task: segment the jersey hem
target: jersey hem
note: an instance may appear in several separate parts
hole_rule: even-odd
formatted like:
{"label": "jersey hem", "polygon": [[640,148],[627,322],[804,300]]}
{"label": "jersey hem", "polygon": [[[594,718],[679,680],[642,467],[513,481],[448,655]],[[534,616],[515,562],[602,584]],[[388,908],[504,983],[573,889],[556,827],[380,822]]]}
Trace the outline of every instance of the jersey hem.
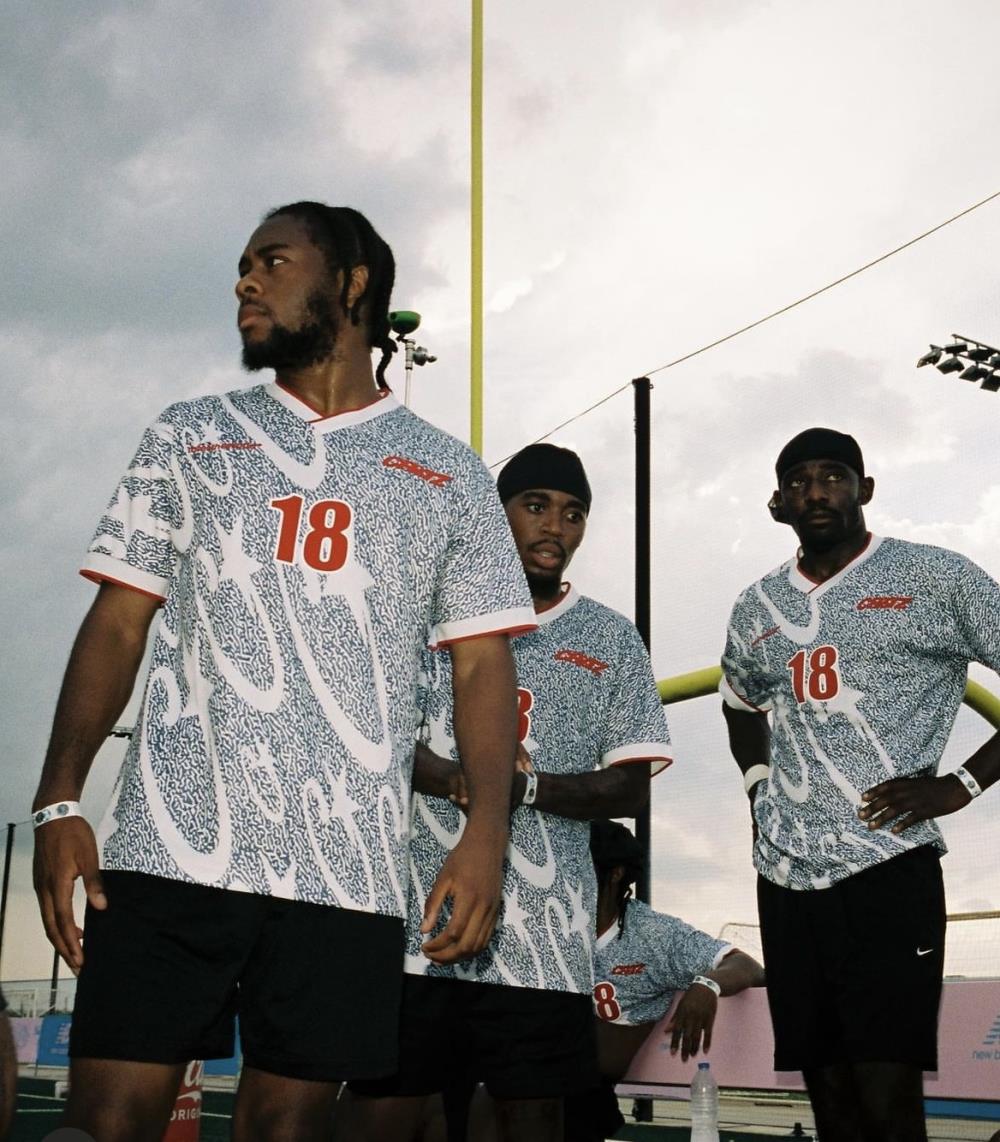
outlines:
{"label": "jersey hem", "polygon": [[497,634],[511,635],[530,632],[537,629],[534,612],[525,606],[475,617],[438,624],[432,630],[428,643],[429,650],[437,650],[467,639]]}
{"label": "jersey hem", "polygon": [[664,748],[663,743],[637,743],[604,753],[600,763],[602,769],[644,762],[650,763],[650,777],[656,776],[673,763],[673,756],[660,752]]}
{"label": "jersey hem", "polygon": [[166,589],[170,581],[140,570],[112,557],[98,553],[90,553],[87,561],[79,570],[80,575],[95,583],[108,582],[125,587],[156,599],[162,603],[166,601]]}
{"label": "jersey hem", "polygon": [[727,677],[723,674],[718,687],[718,692],[727,706],[743,712],[750,710],[757,713],[767,713],[771,706],[758,706],[734,689]]}

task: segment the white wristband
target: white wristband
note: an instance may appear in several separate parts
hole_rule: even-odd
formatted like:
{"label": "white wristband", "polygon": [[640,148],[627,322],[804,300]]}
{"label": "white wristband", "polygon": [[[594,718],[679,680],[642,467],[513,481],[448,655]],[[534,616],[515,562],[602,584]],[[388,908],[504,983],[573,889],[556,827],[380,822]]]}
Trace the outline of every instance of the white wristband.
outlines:
{"label": "white wristband", "polygon": [[762,780],[769,778],[770,772],[770,766],[762,764],[757,764],[749,768],[744,775],[744,787],[748,796],[754,786]]}
{"label": "white wristband", "polygon": [[718,982],[702,975],[697,975],[692,979],[692,984],[699,984],[708,988],[715,993],[716,997],[720,997],[722,989]]}
{"label": "white wristband", "polygon": [[45,807],[32,813],[31,819],[34,830],[51,821],[76,816],[82,816],[79,801],[62,801]]}
{"label": "white wristband", "polygon": [[977,780],[964,766],[961,766],[954,771],[954,775],[958,778],[973,799],[981,795],[983,791]]}
{"label": "white wristband", "polygon": [[533,805],[537,797],[538,777],[534,771],[525,771],[526,782],[524,792],[521,801],[521,805],[528,806]]}

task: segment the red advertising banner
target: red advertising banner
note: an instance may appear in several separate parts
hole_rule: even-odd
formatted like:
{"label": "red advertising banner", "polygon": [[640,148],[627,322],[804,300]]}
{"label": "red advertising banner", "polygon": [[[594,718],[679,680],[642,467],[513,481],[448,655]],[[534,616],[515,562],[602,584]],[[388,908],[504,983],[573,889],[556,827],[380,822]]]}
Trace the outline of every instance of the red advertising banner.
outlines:
{"label": "red advertising banner", "polygon": [[202,1087],[204,1071],[204,1064],[198,1060],[188,1064],[184,1073],[169,1125],[163,1137],[163,1142],[199,1142],[202,1105]]}

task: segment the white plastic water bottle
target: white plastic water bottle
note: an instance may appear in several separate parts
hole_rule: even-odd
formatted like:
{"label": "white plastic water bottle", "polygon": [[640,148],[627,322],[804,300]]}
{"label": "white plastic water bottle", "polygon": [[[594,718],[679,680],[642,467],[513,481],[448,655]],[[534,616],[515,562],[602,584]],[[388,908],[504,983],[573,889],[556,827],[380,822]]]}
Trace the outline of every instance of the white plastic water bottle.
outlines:
{"label": "white plastic water bottle", "polygon": [[709,1062],[701,1062],[691,1084],[690,1110],[691,1114],[691,1142],[719,1142],[718,1117],[718,1086],[710,1071]]}

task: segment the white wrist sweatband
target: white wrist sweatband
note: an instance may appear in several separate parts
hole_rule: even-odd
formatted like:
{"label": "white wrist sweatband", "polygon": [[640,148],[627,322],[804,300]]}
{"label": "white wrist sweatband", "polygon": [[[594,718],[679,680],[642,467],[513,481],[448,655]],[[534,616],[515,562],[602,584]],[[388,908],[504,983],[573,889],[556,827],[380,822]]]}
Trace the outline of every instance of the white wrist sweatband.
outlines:
{"label": "white wrist sweatband", "polygon": [[749,768],[744,775],[744,787],[748,796],[754,786],[762,780],[769,778],[770,772],[770,766],[762,764],[757,764]]}
{"label": "white wrist sweatband", "polygon": [[708,988],[715,993],[716,997],[720,997],[722,989],[720,984],[716,981],[702,975],[697,975],[692,979],[692,984],[699,984]]}
{"label": "white wrist sweatband", "polygon": [[961,766],[954,771],[954,776],[957,777],[973,799],[981,795],[983,791],[978,781],[964,766]]}
{"label": "white wrist sweatband", "polygon": [[31,819],[34,830],[51,821],[76,816],[82,816],[79,801],[62,801],[47,806],[32,813]]}
{"label": "white wrist sweatband", "polygon": [[536,773],[532,771],[525,771],[526,782],[524,792],[521,799],[521,805],[528,806],[533,805],[537,797],[538,777]]}

